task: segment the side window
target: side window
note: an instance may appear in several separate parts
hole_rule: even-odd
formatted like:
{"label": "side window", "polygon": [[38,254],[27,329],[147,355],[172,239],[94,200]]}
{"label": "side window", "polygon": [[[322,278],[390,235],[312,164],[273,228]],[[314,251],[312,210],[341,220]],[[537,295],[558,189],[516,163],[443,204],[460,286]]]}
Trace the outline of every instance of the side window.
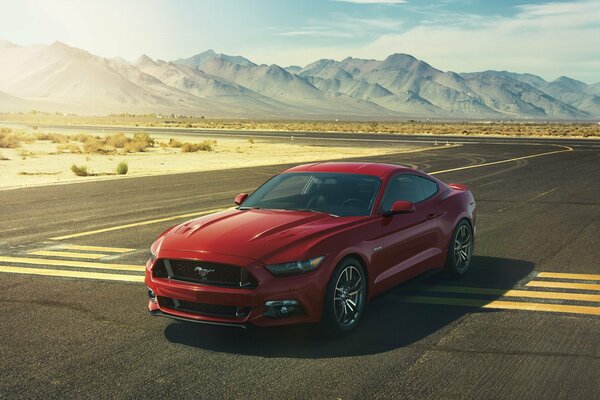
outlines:
{"label": "side window", "polygon": [[385,192],[382,204],[382,210],[390,210],[394,202],[400,200],[409,201],[415,203],[424,199],[419,180],[421,179],[415,175],[405,174],[400,174],[391,179]]}
{"label": "side window", "polygon": [[423,200],[431,197],[437,193],[438,189],[438,188],[437,184],[433,181],[429,179],[421,177],[418,178],[418,179],[421,185],[422,192],[423,196]]}

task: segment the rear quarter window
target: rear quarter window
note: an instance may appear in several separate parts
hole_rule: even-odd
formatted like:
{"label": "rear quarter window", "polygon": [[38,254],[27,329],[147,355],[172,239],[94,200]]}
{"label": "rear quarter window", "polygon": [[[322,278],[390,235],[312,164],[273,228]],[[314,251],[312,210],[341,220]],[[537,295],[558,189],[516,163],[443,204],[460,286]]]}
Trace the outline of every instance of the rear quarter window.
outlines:
{"label": "rear quarter window", "polygon": [[422,199],[426,199],[431,197],[435,195],[438,191],[438,184],[433,181],[429,179],[421,177],[419,177],[419,180],[422,192]]}

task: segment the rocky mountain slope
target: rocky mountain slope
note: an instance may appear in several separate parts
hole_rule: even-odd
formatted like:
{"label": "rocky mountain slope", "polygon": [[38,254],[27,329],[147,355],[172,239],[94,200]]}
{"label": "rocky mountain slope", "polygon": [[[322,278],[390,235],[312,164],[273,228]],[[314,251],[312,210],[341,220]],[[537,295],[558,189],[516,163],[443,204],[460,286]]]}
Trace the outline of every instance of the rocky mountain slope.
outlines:
{"label": "rocky mountain slope", "polygon": [[283,68],[277,65],[258,65],[243,57],[225,55],[209,50],[191,57],[168,62],[144,56],[131,63],[120,58],[106,59],[58,42],[49,45],[21,46],[0,40],[0,111],[27,111],[34,109],[91,114],[103,114],[115,112],[153,112],[238,118],[322,118],[388,119],[399,118],[583,120],[600,118],[600,82],[591,85],[566,77],[549,82],[535,75],[496,71],[465,73],[444,72],[407,54],[393,54],[383,60],[368,60],[349,57],[341,61],[322,59],[303,67],[294,66]]}

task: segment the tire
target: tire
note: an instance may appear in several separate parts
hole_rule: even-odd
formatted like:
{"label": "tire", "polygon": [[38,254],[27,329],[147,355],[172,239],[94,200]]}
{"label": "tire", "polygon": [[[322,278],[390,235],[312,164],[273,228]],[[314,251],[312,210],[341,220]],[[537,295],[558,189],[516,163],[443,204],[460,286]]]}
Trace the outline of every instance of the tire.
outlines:
{"label": "tire", "polygon": [[321,325],[324,335],[332,337],[339,337],[350,333],[358,324],[363,313],[366,299],[367,279],[363,268],[360,262],[354,258],[346,258],[337,265],[328,284],[323,311]]}
{"label": "tire", "polygon": [[448,276],[452,278],[459,278],[465,275],[469,268],[471,261],[474,247],[473,232],[471,225],[466,219],[462,219],[457,225],[454,230],[448,247],[448,252],[445,267],[445,271]]}

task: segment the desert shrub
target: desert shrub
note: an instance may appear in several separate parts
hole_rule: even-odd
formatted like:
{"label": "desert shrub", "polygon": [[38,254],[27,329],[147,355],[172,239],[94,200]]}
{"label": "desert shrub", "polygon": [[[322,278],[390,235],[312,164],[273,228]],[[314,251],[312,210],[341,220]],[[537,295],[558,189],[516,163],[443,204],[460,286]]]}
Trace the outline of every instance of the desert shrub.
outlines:
{"label": "desert shrub", "polygon": [[147,149],[144,143],[136,141],[130,141],[125,144],[123,148],[126,152],[131,153],[139,152],[143,152]]}
{"label": "desert shrub", "polygon": [[35,138],[38,140],[51,140],[51,135],[50,133],[46,133],[40,132],[35,134]]}
{"label": "desert shrub", "polygon": [[82,166],[78,166],[75,164],[74,163],[71,167],[71,170],[78,176],[89,176],[90,174],[88,171],[87,166],[83,165]]}
{"label": "desert shrub", "polygon": [[88,139],[93,137],[92,135],[84,133],[79,133],[71,137],[72,140],[77,141],[83,143],[87,141]]}
{"label": "desert shrub", "polygon": [[20,146],[23,141],[29,142],[31,139],[22,134],[16,133],[11,130],[12,129],[6,128],[0,128],[0,148],[16,148]]}
{"label": "desert shrub", "polygon": [[51,134],[50,135],[50,140],[54,143],[58,144],[59,143],[66,143],[70,141],[70,137],[67,135],[65,135],[53,133]]}
{"label": "desert shrub", "polygon": [[193,144],[188,142],[184,143],[183,143],[180,148],[182,153],[195,152],[196,152],[199,150],[199,146],[197,144]]}
{"label": "desert shrub", "polygon": [[253,144],[254,144],[254,138],[250,137],[249,139],[248,137],[248,143]]}
{"label": "desert shrub", "polygon": [[204,142],[196,143],[191,143],[187,142],[182,144],[181,148],[181,152],[185,153],[187,152],[208,151],[212,151],[212,145],[213,145],[211,141],[202,141]]}
{"label": "desert shrub", "polygon": [[1,153],[0,154],[0,161],[6,161],[10,160],[10,159],[6,157]]}
{"label": "desert shrub", "polygon": [[96,137],[91,136],[86,139],[86,140],[83,144],[83,151],[86,153],[97,153],[104,154],[109,150],[105,148],[105,146],[104,142],[100,139]]}
{"label": "desert shrub", "polygon": [[124,147],[130,140],[122,133],[115,133],[117,134],[107,136],[105,141],[107,145],[108,145],[115,148],[124,148]]}
{"label": "desert shrub", "polygon": [[169,141],[168,146],[171,147],[176,148],[180,148],[182,146],[182,142],[179,141],[175,139],[171,138]]}
{"label": "desert shrub", "polygon": [[153,147],[155,143],[155,140],[146,132],[139,132],[134,134],[133,140],[134,142],[138,142],[144,144],[144,147]]}
{"label": "desert shrub", "polygon": [[125,162],[120,162],[117,166],[116,173],[119,175],[123,175],[127,174],[128,170],[128,164]]}
{"label": "desert shrub", "polygon": [[65,152],[75,154],[81,154],[82,152],[80,146],[74,143],[68,143],[64,144],[58,144],[56,148],[57,152],[59,153],[63,153]]}

